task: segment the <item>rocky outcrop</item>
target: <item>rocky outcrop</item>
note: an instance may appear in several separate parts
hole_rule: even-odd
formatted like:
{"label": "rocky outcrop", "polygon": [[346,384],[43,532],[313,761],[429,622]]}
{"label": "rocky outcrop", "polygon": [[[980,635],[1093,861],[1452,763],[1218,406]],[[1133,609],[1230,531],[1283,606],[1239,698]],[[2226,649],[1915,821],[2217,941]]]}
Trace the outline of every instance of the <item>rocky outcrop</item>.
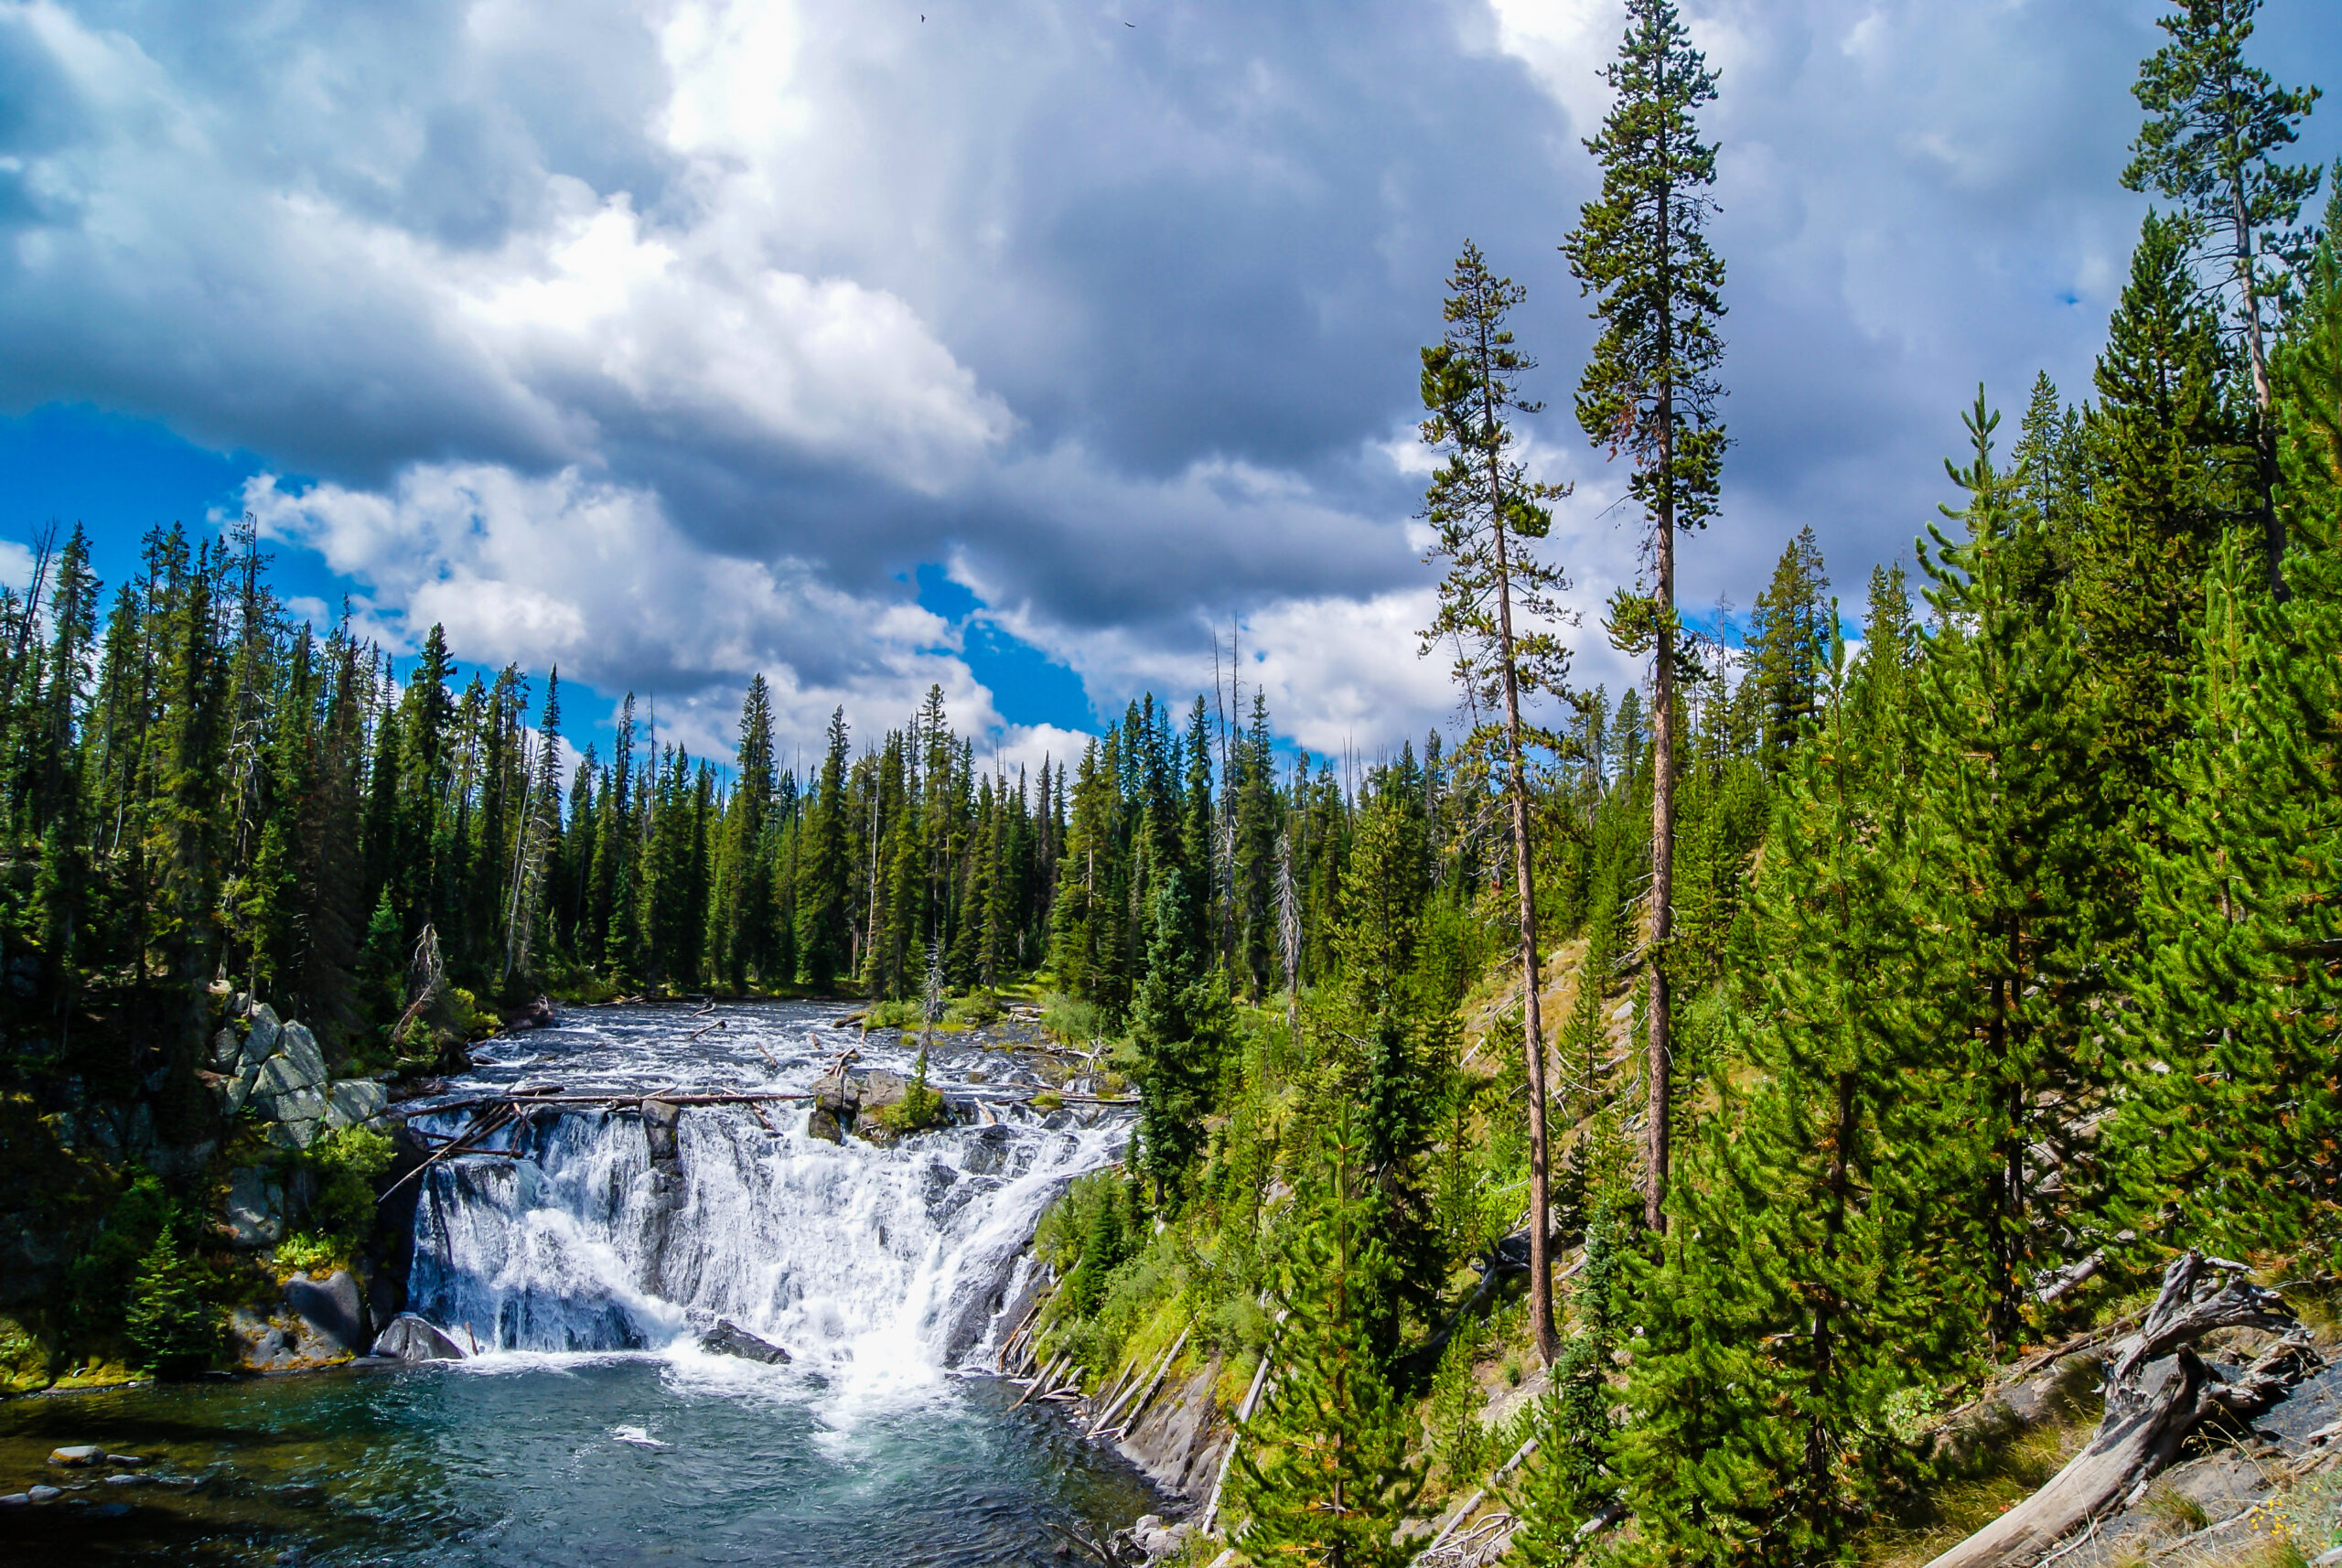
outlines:
{"label": "rocky outcrop", "polygon": [[[894,1145],[906,1136],[884,1112],[902,1102],[909,1092],[910,1079],[884,1068],[865,1070],[826,1077],[816,1085],[814,1103],[807,1123],[809,1135],[840,1144],[849,1133],[880,1147]],[[976,1114],[972,1101],[945,1103],[946,1121],[972,1121]]]}
{"label": "rocky outcrop", "polygon": [[236,1366],[251,1372],[302,1370],[339,1364],[367,1353],[370,1338],[363,1292],[349,1270],[336,1270],[318,1279],[296,1273],[276,1306],[264,1314],[249,1307],[238,1308],[229,1318],[228,1332]]}
{"label": "rocky outcrop", "polygon": [[212,1071],[204,1075],[224,1115],[251,1112],[263,1124],[267,1137],[283,1148],[306,1149],[320,1133],[368,1122],[381,1112],[388,1098],[382,1084],[370,1079],[333,1080],[313,1034],[304,1024],[281,1022],[269,1004],[251,1004],[241,1036],[233,1025],[221,1028],[214,1037],[211,1055]]}
{"label": "rocky outcrop", "polygon": [[318,1280],[297,1273],[285,1287],[285,1304],[320,1339],[340,1351],[353,1356],[366,1353],[370,1341],[364,1302],[356,1278],[349,1270],[336,1270]]}
{"label": "rocky outcrop", "polygon": [[1209,1495],[1219,1472],[1219,1459],[1231,1431],[1214,1397],[1221,1364],[1214,1358],[1181,1383],[1166,1384],[1138,1415],[1117,1443],[1118,1449],[1163,1490],[1200,1503]]}
{"label": "rocky outcrop", "polygon": [[274,1245],[285,1235],[285,1196],[282,1184],[270,1173],[259,1167],[241,1167],[231,1172],[228,1195],[223,1208],[221,1230],[231,1247],[247,1251]]}

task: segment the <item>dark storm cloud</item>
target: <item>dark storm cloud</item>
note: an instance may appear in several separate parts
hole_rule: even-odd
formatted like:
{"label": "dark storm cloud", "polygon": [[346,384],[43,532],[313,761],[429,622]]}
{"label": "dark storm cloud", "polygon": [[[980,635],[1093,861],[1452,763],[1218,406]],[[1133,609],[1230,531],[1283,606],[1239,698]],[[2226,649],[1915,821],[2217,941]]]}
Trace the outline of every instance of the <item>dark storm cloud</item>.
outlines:
{"label": "dark storm cloud", "polygon": [[[960,10],[892,5],[482,1],[402,6],[0,5],[0,405],[76,399],[148,415],[322,481],[260,495],[273,528],[318,546],[392,617],[461,612],[513,657],[591,663],[598,684],[704,689],[756,667],[786,667],[808,713],[838,692],[890,703],[952,663],[944,628],[905,608],[909,567],[946,560],[1013,627],[1075,664],[1101,701],[1191,677],[1204,622],[1241,611],[1286,642],[1281,697],[1297,722],[1417,729],[1439,708],[1405,635],[1428,578],[1412,538],[1415,348],[1434,335],[1445,267],[1467,234],[1532,292],[1518,323],[1551,407],[1531,430],[1544,470],[1583,483],[1556,534],[1590,604],[1634,570],[1633,536],[1606,508],[1619,481],[1573,427],[1568,401],[1591,328],[1555,249],[1595,179],[1584,150],[1619,17],[1577,0],[1334,6],[1026,1]],[[1683,557],[1687,593],[1747,602],[1785,538],[1811,522],[1847,595],[1931,516],[1959,410],[1982,379],[2013,409],[2039,367],[2079,396],[2143,204],[2114,183],[2136,117],[2126,87],[2154,36],[2144,0],[1950,6],[1913,0],[1710,0],[1686,8],[1724,84],[1706,123],[1724,145],[1714,234],[1730,264],[1726,510]],[[2342,51],[2305,23],[2278,41],[2290,77],[2314,77]]]}

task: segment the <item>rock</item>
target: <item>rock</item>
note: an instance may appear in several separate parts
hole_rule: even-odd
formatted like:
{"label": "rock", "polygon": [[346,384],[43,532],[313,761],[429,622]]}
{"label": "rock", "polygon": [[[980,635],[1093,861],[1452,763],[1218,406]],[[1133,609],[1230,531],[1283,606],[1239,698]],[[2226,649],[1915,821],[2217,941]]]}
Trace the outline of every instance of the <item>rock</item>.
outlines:
{"label": "rock", "polygon": [[1156,1515],[1144,1515],[1121,1535],[1128,1543],[1142,1552],[1150,1564],[1176,1557],[1195,1532],[1195,1526],[1188,1522],[1167,1523]]}
{"label": "rock", "polygon": [[995,1175],[1004,1169],[1013,1147],[1012,1136],[1005,1125],[994,1124],[983,1129],[966,1147],[962,1160],[962,1168],[970,1175]]}
{"label": "rock", "polygon": [[321,1052],[313,1036],[305,1025],[296,1022],[285,1025],[277,1053],[292,1061],[309,1085],[321,1085],[328,1080],[328,1069]]}
{"label": "rock", "polygon": [[231,1171],[225,1214],[231,1246],[246,1250],[272,1245],[283,1239],[285,1229],[283,1193],[281,1187],[258,1167],[243,1167]]}
{"label": "rock", "polygon": [[640,1107],[650,1156],[654,1164],[672,1164],[678,1157],[677,1130],[682,1112],[680,1107],[663,1101],[645,1099]]}
{"label": "rock", "polygon": [[244,1066],[227,1085],[223,1101],[224,1114],[232,1116],[243,1108],[257,1084],[262,1063],[251,1062]]}
{"label": "rock", "polygon": [[27,1492],[19,1492],[12,1494],[0,1495],[0,1508],[27,1506],[32,1500]]}
{"label": "rock", "polygon": [[104,1448],[99,1444],[85,1444],[55,1447],[48,1456],[48,1463],[54,1466],[85,1466],[98,1465],[104,1457]]}
{"label": "rock", "polygon": [[118,1487],[142,1484],[145,1478],[135,1474],[124,1472],[111,1474],[103,1477],[104,1484]]}
{"label": "rock", "polygon": [[415,1315],[403,1313],[391,1321],[371,1348],[373,1356],[410,1362],[465,1359],[465,1352],[440,1329]]}
{"label": "rock", "polygon": [[211,1065],[224,1073],[232,1075],[240,1069],[243,1043],[238,1039],[233,1030],[224,1027],[216,1034],[212,1046]]}
{"label": "rock", "polygon": [[253,1092],[255,1099],[268,1099],[290,1093],[310,1092],[321,1094],[326,1080],[321,1071],[314,1077],[306,1074],[305,1065],[287,1055],[281,1053],[268,1058],[261,1066]]}
{"label": "rock", "polygon": [[838,1112],[826,1106],[817,1104],[810,1113],[806,1129],[808,1136],[840,1144],[843,1144],[844,1129]]}
{"label": "rock", "polygon": [[314,1143],[325,1126],[322,1119],[304,1119],[295,1121],[278,1121],[270,1122],[266,1130],[266,1136],[270,1142],[279,1147],[295,1150],[305,1150]]}
{"label": "rock", "polygon": [[52,1501],[62,1495],[60,1488],[52,1486],[38,1485],[29,1487],[26,1495],[32,1503],[44,1503]]}
{"label": "rock", "polygon": [[285,1298],[289,1308],[305,1321],[318,1337],[338,1350],[353,1355],[365,1353],[369,1345],[363,1305],[357,1281],[348,1270],[336,1270],[320,1281],[297,1273],[285,1288]]}
{"label": "rock", "polygon": [[276,1052],[282,1026],[274,1010],[264,1003],[253,1006],[241,1059],[247,1064],[256,1064]]}
{"label": "rock", "polygon": [[700,1337],[700,1348],[710,1353],[734,1356],[767,1364],[787,1364],[792,1359],[785,1349],[745,1330],[727,1319],[719,1319],[714,1326]]}
{"label": "rock", "polygon": [[134,1467],[142,1466],[151,1462],[145,1457],[134,1455],[110,1453],[105,1455],[106,1462],[117,1466]]}
{"label": "rock", "polygon": [[324,1119],[329,1130],[364,1123],[380,1113],[387,1105],[387,1093],[381,1083],[366,1079],[346,1079],[333,1082],[328,1094]]}
{"label": "rock", "polygon": [[553,1006],[547,997],[540,996],[524,1007],[508,1017],[505,1027],[511,1033],[554,1026],[557,1021]]}
{"label": "rock", "polygon": [[907,1079],[887,1069],[875,1069],[856,1076],[855,1086],[858,1116],[898,1103],[905,1098],[909,1086]]}

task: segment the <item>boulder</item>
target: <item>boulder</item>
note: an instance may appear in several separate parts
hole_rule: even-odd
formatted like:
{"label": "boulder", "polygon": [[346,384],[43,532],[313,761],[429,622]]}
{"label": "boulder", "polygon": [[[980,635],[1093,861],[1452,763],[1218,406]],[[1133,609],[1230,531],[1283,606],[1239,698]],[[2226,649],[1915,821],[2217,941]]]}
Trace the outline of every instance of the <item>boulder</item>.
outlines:
{"label": "boulder", "polygon": [[381,1084],[369,1079],[345,1079],[334,1082],[328,1092],[324,1120],[328,1128],[334,1130],[364,1123],[381,1112],[387,1103],[387,1092]]}
{"label": "boulder", "polygon": [[364,1354],[369,1345],[362,1296],[354,1276],[347,1270],[336,1270],[320,1280],[296,1273],[285,1289],[286,1305],[307,1325],[317,1337],[334,1348],[352,1355]]}
{"label": "boulder", "polygon": [[264,1003],[253,1006],[240,1058],[246,1065],[256,1065],[276,1052],[282,1026],[273,1009]]}
{"label": "boulder", "polygon": [[321,1090],[327,1080],[321,1069],[313,1074],[308,1071],[307,1065],[285,1053],[281,1052],[269,1058],[263,1063],[255,1084],[254,1094],[260,1098],[305,1090]]}
{"label": "boulder", "polygon": [[266,1119],[283,1122],[322,1120],[328,1111],[328,1096],[322,1088],[306,1086],[254,1094],[253,1102]]}
{"label": "boulder", "polygon": [[37,1485],[29,1488],[26,1495],[31,1503],[45,1503],[53,1501],[61,1495],[61,1489],[53,1486]]}
{"label": "boulder", "polygon": [[1013,1148],[1013,1137],[1005,1126],[995,1123],[986,1127],[967,1144],[962,1158],[962,1168],[967,1174],[980,1176],[999,1174],[1004,1169]]}
{"label": "boulder", "polygon": [[105,1452],[102,1444],[83,1444],[55,1447],[48,1455],[48,1463],[54,1466],[89,1466],[97,1465],[105,1457]]}
{"label": "boulder", "polygon": [[258,1167],[242,1167],[231,1172],[229,1193],[224,1210],[231,1245],[246,1250],[275,1244],[285,1234],[284,1197],[281,1187]]}
{"label": "boulder", "polygon": [[293,1063],[307,1084],[321,1085],[328,1080],[328,1070],[322,1053],[311,1033],[305,1025],[295,1022],[284,1026],[277,1053]]}
{"label": "boulder", "polygon": [[837,1112],[829,1107],[818,1103],[810,1113],[806,1129],[808,1136],[840,1144],[843,1142],[845,1126]]}
{"label": "boulder", "polygon": [[466,1359],[464,1351],[440,1329],[414,1314],[403,1313],[392,1319],[372,1344],[371,1355],[411,1362]]}
{"label": "boulder", "polygon": [[241,1066],[242,1045],[232,1029],[222,1027],[214,1037],[210,1059],[212,1067],[225,1074],[233,1075],[239,1071]]}
{"label": "boulder", "polygon": [[257,1084],[262,1064],[258,1062],[248,1062],[226,1083],[223,1100],[224,1112],[231,1117],[242,1109]]}
{"label": "boulder", "polygon": [[745,1330],[727,1319],[721,1319],[699,1339],[700,1348],[709,1353],[734,1356],[767,1364],[786,1364],[792,1359],[785,1349]]}

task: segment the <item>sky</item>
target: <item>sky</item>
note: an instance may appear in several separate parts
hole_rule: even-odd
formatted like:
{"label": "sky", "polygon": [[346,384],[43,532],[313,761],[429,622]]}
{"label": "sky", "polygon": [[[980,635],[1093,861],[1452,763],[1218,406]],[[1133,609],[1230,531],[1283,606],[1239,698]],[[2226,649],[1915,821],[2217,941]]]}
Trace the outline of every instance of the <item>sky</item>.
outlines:
{"label": "sky", "polygon": [[[1437,572],[1424,563],[1416,350],[1437,336],[1444,280],[1466,238],[1530,292],[1514,325],[1538,360],[1525,448],[1541,477],[1567,484],[1549,550],[1574,579],[1575,679],[1617,690],[1638,671],[1602,639],[1597,608],[1638,566],[1621,472],[1574,427],[1570,397],[1594,329],[1557,247],[1599,180],[1587,151],[1625,14],[1617,0],[420,0],[400,5],[0,1],[0,575],[50,521],[90,527],[102,575],[118,582],[149,526],[256,518],[294,610],[411,653],[434,621],[473,665],[561,668],[571,736],[603,724],[624,692],[656,702],[662,735],[723,757],[751,673],[773,683],[786,755],[815,748],[833,706],[870,741],[940,683],[953,721],[1006,763],[1063,757],[1142,692],[1183,704],[1232,660],[1287,746],[1370,756],[1456,718],[1443,660],[1418,656]],[[2014,417],[2037,371],[2081,398],[2146,200],[2117,184],[2139,114],[2128,91],[2164,6],[2150,0],[1682,0],[1722,87],[1703,124],[1721,146],[1713,240],[1725,262],[1728,454],[1720,516],[1679,551],[1682,597],[1698,617],[1745,616],[1787,540],[1810,524],[1852,614],[1873,564],[1900,559],[1950,492],[1941,465],[1979,383]],[[2342,6],[2269,0],[2253,52],[2285,82],[2342,84]],[[2341,99],[2304,128],[2304,159],[2342,153]]]}

